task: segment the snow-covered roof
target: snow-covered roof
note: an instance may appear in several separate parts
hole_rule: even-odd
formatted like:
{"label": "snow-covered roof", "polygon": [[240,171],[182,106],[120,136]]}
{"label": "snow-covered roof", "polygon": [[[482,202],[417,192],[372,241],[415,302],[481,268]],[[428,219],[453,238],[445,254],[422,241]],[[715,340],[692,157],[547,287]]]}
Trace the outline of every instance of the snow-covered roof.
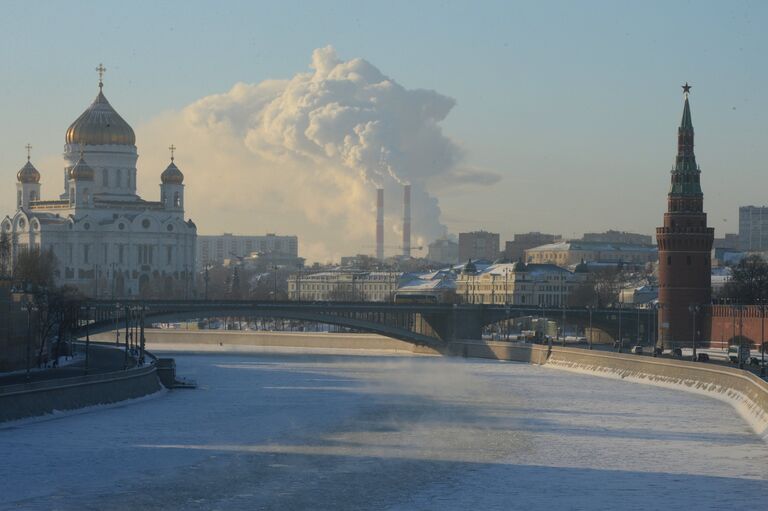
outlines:
{"label": "snow-covered roof", "polygon": [[528,250],[535,251],[565,251],[569,250],[596,251],[652,252],[656,252],[658,248],[654,245],[646,245],[625,243],[613,242],[595,242],[572,240],[574,241],[564,241],[543,245]]}

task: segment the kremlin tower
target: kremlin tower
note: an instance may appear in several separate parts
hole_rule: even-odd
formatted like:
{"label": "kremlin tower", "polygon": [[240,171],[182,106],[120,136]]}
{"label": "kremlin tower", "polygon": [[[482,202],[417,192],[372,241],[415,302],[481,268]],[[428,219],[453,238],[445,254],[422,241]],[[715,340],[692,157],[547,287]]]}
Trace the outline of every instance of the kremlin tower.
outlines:
{"label": "kremlin tower", "polygon": [[700,184],[700,169],[697,164],[694,152],[694,133],[688,96],[691,88],[687,83],[683,87],[685,99],[681,124],[678,130],[678,150],[674,167],[671,172],[671,182],[667,200],[668,208],[664,216],[664,226],[656,229],[659,253],[659,346],[668,348],[691,345],[694,340],[698,343],[708,338],[709,327],[708,314],[711,297],[711,252],[714,236],[714,229],[707,226],[707,216],[703,209],[703,195]]}

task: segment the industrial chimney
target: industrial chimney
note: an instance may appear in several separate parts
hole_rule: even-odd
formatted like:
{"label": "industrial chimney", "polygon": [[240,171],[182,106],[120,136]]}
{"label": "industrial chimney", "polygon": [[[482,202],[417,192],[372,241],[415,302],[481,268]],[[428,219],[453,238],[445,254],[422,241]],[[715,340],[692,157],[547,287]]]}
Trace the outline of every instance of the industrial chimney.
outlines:
{"label": "industrial chimney", "polygon": [[376,227],[376,258],[381,261],[384,259],[384,192],[383,188],[377,188],[377,204]]}
{"label": "industrial chimney", "polygon": [[402,241],[403,256],[407,258],[411,257],[411,185],[407,183],[404,187],[403,218],[403,243]]}

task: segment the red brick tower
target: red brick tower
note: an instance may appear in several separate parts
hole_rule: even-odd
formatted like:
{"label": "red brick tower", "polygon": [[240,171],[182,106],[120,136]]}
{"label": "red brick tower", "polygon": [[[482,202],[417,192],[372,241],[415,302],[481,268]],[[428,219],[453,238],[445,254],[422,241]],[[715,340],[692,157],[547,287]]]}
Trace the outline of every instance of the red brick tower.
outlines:
{"label": "red brick tower", "polygon": [[678,149],[675,166],[671,172],[671,184],[668,196],[668,208],[664,216],[664,226],[656,229],[659,252],[659,345],[667,348],[684,345],[691,345],[695,334],[697,343],[708,338],[709,326],[707,319],[711,297],[711,252],[714,236],[714,229],[707,226],[707,216],[703,209],[703,195],[700,185],[700,170],[696,163],[694,151],[694,134],[688,97],[691,86],[686,83],[683,87],[685,100],[681,124],[678,130]]}

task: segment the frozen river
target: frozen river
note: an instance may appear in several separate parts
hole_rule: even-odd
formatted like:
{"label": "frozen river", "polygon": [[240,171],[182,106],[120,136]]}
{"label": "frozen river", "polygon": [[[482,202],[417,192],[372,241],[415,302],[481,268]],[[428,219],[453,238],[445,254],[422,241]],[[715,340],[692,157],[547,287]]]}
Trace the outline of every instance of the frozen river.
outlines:
{"label": "frozen river", "polygon": [[200,510],[519,509],[531,510],[568,509],[764,509],[768,498],[768,448],[727,404],[697,395],[516,363],[409,356],[285,353],[175,354],[180,374],[196,379],[199,389],[167,392],[134,403],[0,428],[0,509],[49,510],[101,510],[146,509]]}

